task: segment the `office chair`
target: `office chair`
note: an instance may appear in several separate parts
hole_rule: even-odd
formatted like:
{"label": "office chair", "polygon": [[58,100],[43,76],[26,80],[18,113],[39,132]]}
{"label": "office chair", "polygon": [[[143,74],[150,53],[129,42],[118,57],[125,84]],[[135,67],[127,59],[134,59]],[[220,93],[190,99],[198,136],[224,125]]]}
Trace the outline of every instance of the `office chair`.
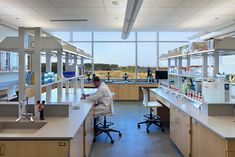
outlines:
{"label": "office chair", "polygon": [[111,122],[107,122],[106,116],[113,116],[114,114],[113,102],[112,100],[110,107],[110,109],[104,113],[97,115],[98,116],[103,116],[104,118],[103,122],[95,124],[95,128],[94,143],[96,140],[95,138],[99,135],[103,133],[107,134],[111,141],[111,144],[115,143],[114,142],[114,141],[110,133],[113,132],[118,133],[120,138],[122,135],[120,131],[112,129],[111,126],[112,126],[115,124]]}
{"label": "office chair", "polygon": [[149,127],[153,124],[159,127],[163,132],[165,131],[163,127],[163,125],[161,121],[159,116],[155,115],[153,115],[153,109],[151,108],[156,107],[156,108],[158,107],[162,107],[162,106],[159,102],[155,101],[154,102],[150,101],[149,103],[148,98],[148,94],[146,89],[142,88],[141,87],[143,94],[143,103],[144,107],[149,108],[149,114],[142,115],[144,116],[142,117],[146,120],[145,121],[139,122],[137,125],[137,126],[139,129],[141,124],[146,124],[147,126],[146,130],[148,134],[149,132]]}

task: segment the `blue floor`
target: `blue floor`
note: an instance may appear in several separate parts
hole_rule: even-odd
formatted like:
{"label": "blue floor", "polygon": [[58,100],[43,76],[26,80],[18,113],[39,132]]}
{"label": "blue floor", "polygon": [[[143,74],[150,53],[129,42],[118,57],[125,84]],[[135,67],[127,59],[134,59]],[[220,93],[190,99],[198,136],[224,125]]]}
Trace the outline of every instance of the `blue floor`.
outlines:
{"label": "blue floor", "polygon": [[149,135],[146,132],[146,126],[142,125],[140,129],[137,128],[137,123],[142,120],[141,115],[148,112],[141,104],[141,102],[135,101],[115,101],[114,105],[115,113],[114,117],[108,117],[108,121],[111,121],[115,123],[115,129],[122,131],[123,137],[119,138],[118,134],[112,133],[115,143],[112,145],[106,134],[101,135],[97,138],[97,142],[94,143],[91,150],[90,157],[182,157],[172,142],[169,137],[169,131],[163,132],[155,126],[151,126]]}

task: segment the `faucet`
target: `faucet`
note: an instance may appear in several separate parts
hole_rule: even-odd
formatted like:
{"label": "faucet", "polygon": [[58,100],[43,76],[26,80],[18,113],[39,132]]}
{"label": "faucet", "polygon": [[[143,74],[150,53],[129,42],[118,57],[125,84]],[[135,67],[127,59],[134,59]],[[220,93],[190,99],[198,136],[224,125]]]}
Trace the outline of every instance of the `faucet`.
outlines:
{"label": "faucet", "polygon": [[27,97],[21,101],[20,104],[20,106],[21,110],[24,106],[25,108],[23,113],[20,112],[20,113],[19,117],[14,121],[19,122],[23,117],[25,120],[29,120],[30,122],[34,122],[33,115],[33,113],[29,113],[28,110],[28,103],[29,105],[28,101],[28,97]]}

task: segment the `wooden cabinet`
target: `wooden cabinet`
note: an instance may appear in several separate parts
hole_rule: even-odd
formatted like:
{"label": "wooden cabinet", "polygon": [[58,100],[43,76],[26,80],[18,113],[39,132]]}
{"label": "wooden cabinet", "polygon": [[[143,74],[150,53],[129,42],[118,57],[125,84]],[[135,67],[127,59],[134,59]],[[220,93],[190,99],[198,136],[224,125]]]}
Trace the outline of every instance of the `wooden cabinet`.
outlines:
{"label": "wooden cabinet", "polygon": [[210,157],[208,156],[215,157],[234,157],[232,156],[226,156],[226,140],[220,137],[201,124],[197,122],[197,121],[193,119],[192,122],[192,157]]}
{"label": "wooden cabinet", "polygon": [[34,141],[29,140],[19,141],[13,141],[7,140],[9,141],[0,141],[0,157],[67,157],[69,153],[69,141],[56,141],[52,140]]}
{"label": "wooden cabinet", "polygon": [[[107,83],[107,84],[109,87],[111,92],[114,92],[115,94],[113,98],[115,100],[140,100],[142,96],[141,94],[142,94],[140,89],[141,87],[150,88],[154,88],[158,87],[158,84],[127,84],[123,84]],[[88,88],[95,87],[91,84],[85,84],[85,87]]]}
{"label": "wooden cabinet", "polygon": [[85,121],[85,128],[84,126],[85,130],[84,130],[85,132],[85,156],[88,157],[93,143],[94,135],[94,121],[93,114],[93,110],[91,110],[91,111],[87,117]]}
{"label": "wooden cabinet", "polygon": [[111,85],[108,84],[109,87],[111,92],[114,92],[116,94],[113,96],[113,100],[118,100],[119,98],[119,89],[118,84],[111,84],[113,85],[109,84]]}
{"label": "wooden cabinet", "polygon": [[94,134],[93,110],[93,109],[91,109],[85,120],[79,128],[72,140],[15,140],[0,140],[0,157],[88,157],[92,146]]}
{"label": "wooden cabinet", "polygon": [[191,126],[190,117],[184,113],[173,106],[171,106],[170,109],[170,136],[173,141],[178,148],[185,157],[190,157],[191,153],[191,140],[190,136]]}
{"label": "wooden cabinet", "polygon": [[84,153],[85,155],[84,151],[85,147],[84,138],[84,126],[83,124],[77,132],[75,136],[71,141],[70,139],[70,156],[68,157],[84,157]]}

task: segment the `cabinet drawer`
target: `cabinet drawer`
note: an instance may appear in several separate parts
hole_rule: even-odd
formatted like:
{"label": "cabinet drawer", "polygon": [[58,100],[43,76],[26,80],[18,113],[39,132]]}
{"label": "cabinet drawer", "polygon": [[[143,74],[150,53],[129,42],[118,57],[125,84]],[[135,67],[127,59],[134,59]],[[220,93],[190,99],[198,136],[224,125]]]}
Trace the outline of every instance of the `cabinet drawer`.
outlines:
{"label": "cabinet drawer", "polygon": [[230,141],[226,141],[226,150],[229,151],[234,151],[235,153],[235,140],[228,140]]}
{"label": "cabinet drawer", "polygon": [[226,157],[235,157],[235,151],[233,152],[228,152],[226,153]]}

